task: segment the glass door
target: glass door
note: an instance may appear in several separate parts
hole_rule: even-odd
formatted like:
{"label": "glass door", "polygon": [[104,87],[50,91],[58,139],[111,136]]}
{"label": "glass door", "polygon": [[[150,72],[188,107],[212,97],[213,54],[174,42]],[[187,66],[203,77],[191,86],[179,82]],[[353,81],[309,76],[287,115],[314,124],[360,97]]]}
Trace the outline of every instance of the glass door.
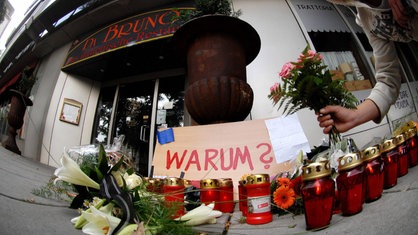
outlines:
{"label": "glass door", "polygon": [[179,127],[184,125],[184,86],[185,82],[184,75],[164,78],[153,80],[149,80],[124,84],[117,87],[106,88],[102,88],[97,109],[92,142],[108,144],[112,143],[113,138],[123,135],[125,136],[122,150],[128,152],[132,157],[136,167],[136,171],[143,176],[148,176],[151,169],[153,151],[157,141],[156,134],[159,128]]}

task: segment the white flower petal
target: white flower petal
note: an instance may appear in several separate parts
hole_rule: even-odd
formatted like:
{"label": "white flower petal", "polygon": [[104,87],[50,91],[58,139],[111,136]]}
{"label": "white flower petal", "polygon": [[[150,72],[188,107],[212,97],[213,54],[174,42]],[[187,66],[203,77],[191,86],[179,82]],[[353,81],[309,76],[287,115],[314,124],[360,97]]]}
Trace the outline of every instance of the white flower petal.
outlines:
{"label": "white flower petal", "polygon": [[54,173],[58,178],[54,181],[61,180],[77,185],[85,186],[97,189],[101,189],[98,183],[94,181],[83,172],[75,161],[70,158],[65,152],[61,159],[61,167],[56,169]]}

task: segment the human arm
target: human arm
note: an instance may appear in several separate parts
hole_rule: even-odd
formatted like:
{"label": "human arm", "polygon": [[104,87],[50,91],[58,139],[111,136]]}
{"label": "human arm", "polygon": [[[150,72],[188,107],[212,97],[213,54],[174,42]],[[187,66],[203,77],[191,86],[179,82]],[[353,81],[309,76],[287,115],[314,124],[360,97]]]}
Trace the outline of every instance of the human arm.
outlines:
{"label": "human arm", "polygon": [[367,99],[356,107],[358,109],[348,109],[340,106],[334,105],[325,107],[320,110],[317,119],[321,128],[322,126],[324,134],[329,134],[333,126],[335,126],[339,132],[343,133],[357,126],[367,122],[371,120],[375,120],[380,119],[380,113],[379,109],[373,101],[369,99]]}

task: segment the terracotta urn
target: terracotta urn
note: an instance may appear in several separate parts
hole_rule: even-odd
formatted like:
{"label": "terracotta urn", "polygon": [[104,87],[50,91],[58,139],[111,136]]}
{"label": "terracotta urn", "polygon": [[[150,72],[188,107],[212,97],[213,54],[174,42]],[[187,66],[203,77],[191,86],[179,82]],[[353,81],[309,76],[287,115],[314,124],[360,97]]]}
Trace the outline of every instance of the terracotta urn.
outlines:
{"label": "terracotta urn", "polygon": [[24,117],[26,110],[27,106],[32,106],[33,102],[29,98],[19,91],[11,89],[9,91],[11,97],[10,104],[10,109],[7,118],[9,126],[8,131],[8,136],[6,140],[3,144],[5,148],[15,153],[20,155],[21,153],[16,143],[16,138],[17,132],[23,125],[24,121]]}
{"label": "terracotta urn", "polygon": [[234,17],[222,15],[206,15],[190,20],[180,27],[175,33],[172,39],[173,46],[180,57],[184,60],[187,65],[187,76],[188,82],[185,93],[185,104],[193,120],[199,124],[207,124],[227,122],[242,121],[247,117],[251,110],[253,102],[253,92],[246,79],[246,66],[253,61],[258,54],[260,49],[260,39],[258,34],[254,28],[246,22]]}

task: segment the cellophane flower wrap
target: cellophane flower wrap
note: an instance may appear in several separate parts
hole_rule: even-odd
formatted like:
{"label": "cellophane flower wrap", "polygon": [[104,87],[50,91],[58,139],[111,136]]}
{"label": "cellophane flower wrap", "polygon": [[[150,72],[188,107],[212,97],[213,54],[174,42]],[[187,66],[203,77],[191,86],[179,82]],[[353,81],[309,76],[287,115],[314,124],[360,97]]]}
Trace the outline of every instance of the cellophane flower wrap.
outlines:
{"label": "cellophane flower wrap", "polygon": [[[273,105],[278,105],[278,109],[283,108],[284,115],[290,115],[304,108],[308,108],[318,113],[320,109],[328,105],[338,105],[352,109],[356,108],[357,100],[352,93],[347,90],[343,87],[344,80],[332,79],[332,75],[327,67],[322,61],[322,55],[312,50],[307,46],[296,61],[286,63],[279,74],[281,82],[276,82],[270,89],[269,99],[273,100]],[[341,140],[341,136],[337,129],[333,127],[329,135],[330,143],[335,143]]]}

